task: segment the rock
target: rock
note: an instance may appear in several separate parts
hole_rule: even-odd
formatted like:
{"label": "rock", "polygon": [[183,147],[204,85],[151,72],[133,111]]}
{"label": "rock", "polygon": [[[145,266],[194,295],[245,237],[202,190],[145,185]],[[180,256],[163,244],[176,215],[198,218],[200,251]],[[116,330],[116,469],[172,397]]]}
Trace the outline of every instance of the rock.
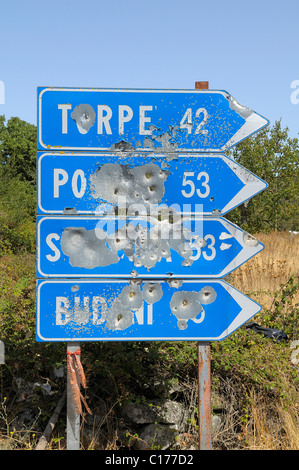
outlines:
{"label": "rock", "polygon": [[217,415],[213,415],[212,418],[212,432],[213,434],[217,434],[220,430],[222,426],[222,421],[221,417]]}
{"label": "rock", "polygon": [[36,382],[33,386],[33,390],[36,391],[41,390],[43,394],[43,395],[48,396],[46,395],[51,395],[52,391],[51,390],[51,385],[49,383],[43,384]]}
{"label": "rock", "polygon": [[291,349],[293,350],[291,354],[291,363],[296,366],[299,365],[299,340],[298,340],[291,342]]}
{"label": "rock", "polygon": [[169,425],[152,423],[143,428],[139,436],[139,439],[135,439],[134,448],[136,450],[142,450],[153,449],[164,450],[168,448],[174,444],[176,439],[177,431],[174,427]]}
{"label": "rock", "polygon": [[65,375],[64,368],[65,367],[58,367],[57,369],[54,365],[53,370],[54,380],[58,378],[59,379],[63,379]]}
{"label": "rock", "polygon": [[227,405],[223,397],[214,392],[212,392],[211,400],[211,404],[213,412],[221,412],[226,410]]}
{"label": "rock", "polygon": [[164,424],[174,424],[180,428],[184,418],[185,412],[184,406],[180,403],[169,400],[161,401],[163,400],[156,400],[152,402],[138,403],[129,403],[123,407],[123,418],[137,424],[149,424],[157,422]]}

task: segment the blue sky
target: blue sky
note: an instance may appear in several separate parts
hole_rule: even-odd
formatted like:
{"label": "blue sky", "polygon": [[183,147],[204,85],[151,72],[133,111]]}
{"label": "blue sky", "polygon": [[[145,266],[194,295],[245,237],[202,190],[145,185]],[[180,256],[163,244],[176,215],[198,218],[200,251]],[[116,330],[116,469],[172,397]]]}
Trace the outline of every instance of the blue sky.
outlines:
{"label": "blue sky", "polygon": [[[297,137],[299,132],[299,0],[251,0],[247,2],[238,0],[190,0],[186,1],[170,0],[50,0],[0,0],[0,80],[5,86],[4,104],[0,97],[0,114],[5,114],[6,118],[17,116],[36,125],[36,86],[48,86],[126,88],[193,89],[195,81],[208,80],[211,89],[221,89],[229,92],[242,104],[247,106],[269,119],[272,124],[281,118],[283,126],[289,128],[291,137]],[[291,88],[292,82],[296,88]]]}

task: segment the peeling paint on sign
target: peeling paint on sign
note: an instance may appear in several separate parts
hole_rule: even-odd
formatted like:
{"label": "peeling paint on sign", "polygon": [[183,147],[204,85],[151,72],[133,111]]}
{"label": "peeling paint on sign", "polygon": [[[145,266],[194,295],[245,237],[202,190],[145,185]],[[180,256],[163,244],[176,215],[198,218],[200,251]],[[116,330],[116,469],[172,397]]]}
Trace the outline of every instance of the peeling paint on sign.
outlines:
{"label": "peeling paint on sign", "polygon": [[150,227],[141,224],[134,225],[131,221],[120,229],[110,234],[101,228],[97,228],[89,231],[82,227],[68,227],[64,229],[61,238],[61,246],[62,252],[70,258],[70,265],[72,266],[90,269],[97,267],[108,266],[117,262],[121,259],[118,254],[121,250],[136,267],[143,266],[149,270],[164,258],[171,258],[171,251],[174,250],[183,258],[182,265],[188,265],[192,264],[193,248],[189,245],[192,241],[200,248],[205,246],[207,242],[198,236],[193,235],[180,223],[171,223],[166,218],[164,220]]}
{"label": "peeling paint on sign", "polygon": [[81,134],[86,134],[93,125],[94,125],[96,116],[94,110],[90,105],[86,104],[79,104],[81,105],[75,107],[74,111],[71,113],[71,117],[76,123],[78,130]]}
{"label": "peeling paint on sign", "polygon": [[153,163],[149,163],[144,165],[140,165],[130,168],[129,165],[122,165],[111,163],[106,163],[94,173],[90,177],[90,181],[92,190],[92,194],[94,198],[108,202],[108,203],[122,205],[122,200],[127,204],[134,204],[141,203],[146,205],[159,203],[164,195],[165,190],[164,183],[169,175],[169,171],[163,170],[157,165]]}

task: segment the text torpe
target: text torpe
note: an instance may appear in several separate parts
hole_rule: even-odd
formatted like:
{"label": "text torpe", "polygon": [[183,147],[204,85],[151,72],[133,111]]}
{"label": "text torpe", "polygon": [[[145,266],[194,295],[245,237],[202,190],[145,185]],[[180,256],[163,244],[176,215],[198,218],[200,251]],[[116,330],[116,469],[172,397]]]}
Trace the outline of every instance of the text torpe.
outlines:
{"label": "text torpe", "polygon": [[[104,134],[111,135],[116,132],[120,135],[123,135],[127,129],[136,126],[136,132],[142,136],[147,136],[152,135],[157,126],[152,123],[153,113],[157,110],[157,106],[147,105],[139,105],[134,109],[126,104],[116,106],[112,109],[109,105],[99,104],[94,107],[88,104],[81,104],[73,108],[72,104],[66,103],[57,104],[59,110],[61,110],[61,134],[69,134],[69,122],[70,118],[76,122],[78,131],[82,134],[88,133],[89,129],[96,125],[96,132],[100,135]],[[208,117],[207,109],[202,108],[196,109],[188,108],[181,116],[178,127],[181,129],[186,129],[188,134],[195,133],[193,134],[208,133],[201,128],[206,124]]]}

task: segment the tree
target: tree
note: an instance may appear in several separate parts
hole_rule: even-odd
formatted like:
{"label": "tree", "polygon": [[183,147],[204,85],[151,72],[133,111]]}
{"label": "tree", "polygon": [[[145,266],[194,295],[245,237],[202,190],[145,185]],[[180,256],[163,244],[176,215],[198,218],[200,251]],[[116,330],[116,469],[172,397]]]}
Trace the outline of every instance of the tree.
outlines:
{"label": "tree", "polygon": [[0,116],[0,254],[7,253],[14,253],[28,251],[33,252],[35,247],[35,224],[36,200],[36,127],[16,117],[9,119],[6,125],[5,116]]}
{"label": "tree", "polygon": [[230,152],[229,156],[259,177],[268,183],[268,188],[228,214],[228,218],[250,232],[255,233],[260,231],[279,230],[299,230],[299,214],[298,210],[299,196],[299,153],[298,138],[288,138],[288,128],[282,129],[280,121],[276,121],[272,128],[270,127],[264,129],[252,137],[241,142]]}
{"label": "tree", "polygon": [[22,120],[17,117],[12,117],[5,124],[5,116],[1,115],[0,120],[0,177],[11,178],[16,177],[22,180],[28,181],[35,186],[36,182],[36,153],[37,131],[36,126],[33,125]]}

